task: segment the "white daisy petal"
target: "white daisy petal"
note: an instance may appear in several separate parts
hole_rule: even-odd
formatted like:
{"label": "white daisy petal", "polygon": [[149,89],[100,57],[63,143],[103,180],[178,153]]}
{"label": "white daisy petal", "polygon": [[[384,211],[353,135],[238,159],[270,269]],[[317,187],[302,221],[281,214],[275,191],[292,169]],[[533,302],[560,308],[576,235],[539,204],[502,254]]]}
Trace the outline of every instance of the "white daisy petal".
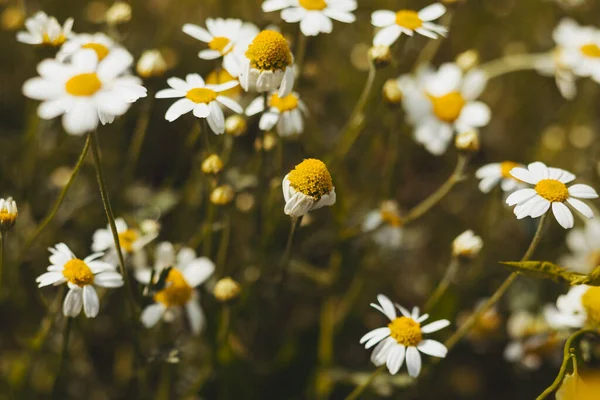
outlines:
{"label": "white daisy petal", "polygon": [[405,357],[406,350],[405,346],[396,343],[388,352],[386,363],[389,372],[393,375],[397,373],[401,367],[404,361]]}
{"label": "white daisy petal", "polygon": [[440,320],[430,323],[426,325],[421,328],[422,333],[432,333],[440,330],[450,325],[450,321],[443,319],[445,320]]}
{"label": "white daisy petal", "polygon": [[590,219],[594,217],[594,215],[593,211],[588,205],[581,201],[577,199],[573,198],[570,198],[566,201],[578,211],[586,217]]}
{"label": "white daisy petal", "polygon": [[158,303],[147,306],[142,312],[141,317],[141,321],[143,325],[147,328],[153,327],[155,325],[160,321],[166,311],[166,307],[161,303]]}
{"label": "white daisy petal", "polygon": [[571,186],[568,190],[570,195],[574,197],[586,199],[593,199],[598,198],[597,192],[591,187],[587,185],[583,184],[576,184]]}
{"label": "white daisy petal", "polygon": [[524,168],[520,167],[514,167],[510,172],[511,175],[517,179],[530,184],[536,184],[539,180],[528,170]]}
{"label": "white daisy petal", "polygon": [[572,213],[565,204],[558,202],[554,202],[552,205],[552,210],[555,217],[558,222],[563,228],[568,229],[572,228],[574,225],[574,218]]}
{"label": "white daisy petal", "polygon": [[380,294],[377,297],[377,299],[384,311],[384,314],[391,320],[397,319],[396,318],[396,313],[394,305],[390,300],[389,298],[384,295]]}
{"label": "white daisy petal", "polygon": [[95,318],[99,311],[99,299],[96,291],[92,285],[87,285],[83,287],[83,304],[85,315],[89,318]]}
{"label": "white daisy petal", "polygon": [[435,340],[425,339],[420,342],[417,346],[418,350],[428,355],[441,358],[445,357],[448,351],[446,347],[441,343]]}
{"label": "white daisy petal", "polygon": [[406,351],[406,363],[409,375],[414,378],[418,376],[421,370],[421,357],[416,347],[409,346]]}
{"label": "white daisy petal", "polygon": [[418,12],[419,18],[424,21],[431,21],[436,19],[442,16],[446,11],[445,6],[439,3],[434,3],[424,8]]}
{"label": "white daisy petal", "polygon": [[382,28],[396,23],[396,15],[393,11],[385,10],[379,10],[372,13],[371,18],[371,23],[376,27]]}
{"label": "white daisy petal", "polygon": [[81,311],[83,307],[82,289],[78,288],[71,288],[67,294],[63,303],[63,314],[67,317],[74,317],[78,316]]}
{"label": "white daisy petal", "polygon": [[390,329],[387,327],[381,327],[383,328],[378,328],[371,331],[366,334],[360,339],[359,343],[361,344],[370,342],[373,338],[377,339],[376,342],[378,342],[386,337],[390,335]]}

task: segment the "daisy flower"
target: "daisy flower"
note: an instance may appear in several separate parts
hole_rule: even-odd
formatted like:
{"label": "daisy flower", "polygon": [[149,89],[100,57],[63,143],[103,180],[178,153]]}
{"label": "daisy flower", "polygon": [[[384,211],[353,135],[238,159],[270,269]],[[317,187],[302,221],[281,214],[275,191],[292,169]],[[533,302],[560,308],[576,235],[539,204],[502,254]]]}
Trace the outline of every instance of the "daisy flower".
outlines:
{"label": "daisy flower", "polygon": [[49,259],[50,265],[47,272],[39,276],[36,280],[39,288],[50,285],[57,286],[66,282],[69,290],[64,300],[63,307],[63,312],[66,317],[77,317],[83,308],[85,315],[90,319],[96,317],[99,311],[99,299],[94,286],[109,288],[118,288],[124,285],[122,276],[118,273],[113,265],[99,260],[103,253],[95,253],[82,260],[76,257],[65,243],[60,243],[53,248],[49,248],[51,255]]}
{"label": "daisy flower", "polygon": [[555,335],[551,332],[549,327],[545,320],[544,316],[526,311],[520,310],[511,314],[506,324],[506,328],[510,341],[504,349],[504,359],[509,362],[517,364],[529,370],[537,370],[543,363],[544,359],[547,355],[543,351],[553,350],[560,346],[560,342]]}
{"label": "daisy flower", "polygon": [[306,159],[299,164],[289,173],[283,178],[283,194],[286,203],[284,209],[285,214],[295,218],[301,217],[313,210],[326,206],[330,206],[336,203],[336,195],[331,176],[326,166],[322,161],[315,159]]}
{"label": "daisy flower", "polygon": [[[161,271],[167,267],[172,267],[167,276],[164,288],[155,293],[153,297],[155,303],[148,306],[142,311],[141,320],[145,327],[149,328],[155,325],[162,319],[171,322],[183,306],[187,313],[193,333],[198,335],[205,325],[205,318],[199,303],[199,294],[193,289],[206,281],[212,274],[215,267],[212,261],[205,257],[198,257],[193,249],[184,247],[176,253],[171,243],[163,242],[157,246],[155,258],[155,277],[159,276]],[[149,285],[152,273],[149,268],[136,273],[136,277],[140,283]]]}
{"label": "daisy flower", "polygon": [[396,12],[385,10],[379,10],[372,13],[371,22],[375,27],[382,28],[375,36],[373,41],[373,45],[390,46],[399,38],[402,33],[412,37],[414,32],[430,38],[435,39],[446,34],[448,30],[443,26],[430,22],[441,17],[446,11],[446,7],[439,3],[434,3],[417,12],[412,10],[400,10]]}
{"label": "daisy flower", "polygon": [[[302,133],[304,129],[304,125],[303,114],[308,115],[308,109],[297,93],[293,92],[281,99],[276,92],[272,94],[267,98],[268,111],[262,114],[259,124],[260,129],[266,131],[273,129],[276,125],[278,134],[283,137]],[[265,98],[261,96],[251,102],[246,111],[246,115],[251,116],[261,113],[265,110]]]}
{"label": "daisy flower", "polygon": [[403,106],[406,111],[409,122],[415,125],[414,135],[416,141],[422,144],[433,154],[440,155],[445,152],[455,132],[464,132],[483,127],[489,123],[491,116],[490,108],[482,102],[476,100],[485,89],[487,78],[481,70],[473,69],[463,75],[463,71],[455,63],[445,63],[437,71],[424,67],[417,72],[411,83],[405,76],[398,80],[403,92]]}
{"label": "daisy flower", "polygon": [[600,324],[600,288],[584,285],[579,285],[570,288],[567,294],[559,296],[555,305],[548,305],[544,310],[544,315],[548,324],[555,329],[578,329],[587,325],[596,326]]}
{"label": "daisy flower", "polygon": [[6,232],[12,228],[15,224],[18,217],[18,213],[17,204],[11,196],[6,199],[0,197],[0,231]]}
{"label": "daisy flower", "polygon": [[278,91],[279,97],[283,98],[290,94],[293,88],[294,82],[294,72],[293,57],[287,40],[279,33],[272,30],[264,30],[255,37],[244,54],[242,69],[239,78],[240,84],[245,91],[251,91],[263,92]]}
{"label": "daisy flower", "polygon": [[557,27],[553,34],[554,39],[561,51],[561,61],[570,68],[577,75],[583,77],[590,77],[600,84],[600,30],[590,26],[581,26],[571,19],[563,19]]}
{"label": "daisy flower", "polygon": [[128,74],[128,70],[134,60],[128,52],[119,49],[114,51],[99,63],[95,52],[91,50],[82,50],[73,55],[70,62],[64,63],[51,59],[44,60],[39,64],[37,69],[40,76],[26,81],[23,87],[23,92],[27,97],[43,101],[38,108],[38,116],[43,119],[52,119],[61,115],[64,128],[69,134],[80,135],[96,129],[99,122],[104,124],[113,122],[116,116],[122,116],[136,100],[146,96],[146,89],[140,85],[139,79]]}
{"label": "daisy flower", "polygon": [[239,84],[236,80],[217,85],[207,85],[200,75],[196,74],[188,74],[185,81],[179,78],[173,77],[167,80],[170,88],[159,91],[156,95],[156,98],[181,98],[170,106],[166,113],[165,118],[167,121],[172,122],[188,112],[192,112],[198,118],[206,118],[211,130],[216,134],[223,134],[225,130],[225,122],[224,115],[219,103],[229,108],[237,113],[242,113],[243,109],[238,103],[220,93],[233,88]]}
{"label": "daisy flower", "polygon": [[473,230],[467,230],[455,238],[452,244],[452,252],[453,256],[463,259],[472,259],[476,257],[481,250],[483,246],[483,242],[482,238],[474,234]]}
{"label": "daisy flower", "polygon": [[206,20],[206,29],[194,24],[185,24],[183,27],[183,32],[198,40],[208,44],[208,49],[200,51],[198,55],[200,59],[209,60],[214,60],[223,57],[223,67],[234,77],[240,76],[243,54],[252,40],[259,32],[258,28],[253,24],[249,23],[245,23],[238,19],[224,19],[220,18],[214,19],[210,18]]}
{"label": "daisy flower", "polygon": [[523,165],[512,161],[504,161],[499,163],[491,163],[481,167],[477,170],[475,175],[480,181],[478,186],[480,191],[484,193],[489,193],[493,188],[499,184],[503,192],[511,192],[523,186],[523,183],[513,177],[510,173],[511,170],[516,167],[523,167]]}
{"label": "daisy flower", "polygon": [[505,200],[510,207],[516,205],[514,212],[519,220],[526,217],[539,218],[551,208],[556,219],[563,228],[568,229],[574,227],[574,218],[572,213],[565,203],[569,204],[583,215],[590,219],[594,217],[592,209],[577,198],[592,199],[599,197],[596,191],[588,185],[577,184],[567,188],[566,184],[573,181],[576,177],[571,173],[561,169],[548,167],[540,162],[535,162],[528,165],[527,169],[520,167],[513,168],[510,173],[514,177],[535,187],[517,190]]}
{"label": "daisy flower", "polygon": [[[115,223],[118,235],[120,247],[124,254],[134,256],[134,263],[137,267],[145,262],[145,253],[141,253],[143,248],[158,236],[158,232],[159,228],[157,224],[142,224],[142,229],[130,228],[123,218],[116,218]],[[106,252],[107,258],[112,261],[117,262],[117,257],[115,245],[109,224],[105,229],[97,229],[93,236],[92,250],[95,252]]]}
{"label": "daisy flower", "polygon": [[576,228],[570,231],[566,237],[566,243],[571,253],[562,257],[560,261],[561,265],[573,271],[584,274],[589,274],[594,269],[600,265],[600,221],[596,220],[587,221],[584,228]]}
{"label": "daisy flower", "polygon": [[206,77],[205,81],[207,85],[218,85],[228,83],[234,81],[239,84],[221,93],[221,95],[231,98],[236,101],[240,100],[244,92],[239,83],[236,77],[232,76],[226,69],[222,68],[217,68],[209,73]]}
{"label": "daisy flower", "polygon": [[386,200],[381,203],[380,207],[367,213],[360,229],[366,233],[373,232],[373,239],[375,243],[384,248],[390,248],[392,249],[400,247],[403,236],[402,221],[400,215],[400,211],[397,202],[393,200]]}
{"label": "daisy flower", "polygon": [[542,55],[535,65],[536,70],[543,76],[547,76],[554,77],[558,89],[560,93],[565,99],[570,100],[574,98],[577,92],[576,83],[576,77],[569,65],[568,65],[564,59],[564,52],[559,46],[550,53],[546,55]]}
{"label": "daisy flower", "polygon": [[[406,363],[409,375],[414,378],[419,375],[422,363],[419,351],[430,356],[445,358],[448,349],[440,342],[429,339],[423,339],[423,335],[439,331],[451,323],[447,320],[439,320],[421,327],[422,323],[428,318],[428,314],[419,315],[419,308],[414,306],[412,313],[398,304],[394,305],[386,296],[380,294],[377,297],[379,304],[371,304],[372,307],[380,311],[391,321],[386,327],[378,328],[367,333],[360,339],[360,343],[365,345],[366,350],[375,346],[371,356],[371,361],[377,366],[386,365],[391,375],[397,373],[406,359]],[[397,317],[396,308],[400,311],[401,316]]]}
{"label": "daisy flower", "polygon": [[22,43],[34,45],[47,45],[55,47],[60,46],[71,36],[71,32],[74,21],[73,18],[68,18],[64,23],[62,27],[55,17],[50,17],[44,11],[39,11],[32,17],[28,18],[25,22],[26,31],[17,32],[17,40]]}
{"label": "daisy flower", "polygon": [[125,51],[122,47],[108,36],[103,33],[97,33],[89,34],[74,34],[63,44],[56,56],[57,60],[62,62],[68,59],[81,49],[89,49],[94,51],[97,55],[99,61],[101,61],[110,54],[111,51],[118,49]]}
{"label": "daisy flower", "polygon": [[357,0],[266,0],[262,5],[263,12],[269,12],[281,10],[281,18],[288,23],[295,23],[300,22],[300,29],[305,36],[315,36],[321,33],[331,33],[333,26],[331,19],[346,23],[353,23],[356,19],[352,12],[356,10],[357,6]]}

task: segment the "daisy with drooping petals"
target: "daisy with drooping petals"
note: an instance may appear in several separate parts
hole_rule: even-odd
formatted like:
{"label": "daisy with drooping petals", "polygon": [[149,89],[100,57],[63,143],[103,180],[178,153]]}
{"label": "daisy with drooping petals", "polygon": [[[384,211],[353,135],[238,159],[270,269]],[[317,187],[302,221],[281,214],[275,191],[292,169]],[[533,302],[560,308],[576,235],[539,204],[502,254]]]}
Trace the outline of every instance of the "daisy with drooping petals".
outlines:
{"label": "daisy with drooping petals", "polygon": [[[283,137],[299,134],[303,133],[304,127],[303,115],[308,114],[308,109],[297,93],[294,92],[281,99],[276,92],[272,94],[267,98],[268,111],[262,114],[259,124],[260,129],[266,131],[273,129],[276,125],[278,134]],[[260,96],[251,102],[246,111],[246,115],[251,116],[261,113],[265,110],[265,102],[264,97]]]}
{"label": "daisy with drooping petals", "polygon": [[55,47],[61,45],[71,36],[71,32],[74,21],[73,18],[69,18],[65,21],[63,26],[60,25],[55,17],[50,17],[44,11],[39,11],[32,17],[28,18],[25,22],[26,31],[17,32],[17,40],[22,43],[34,45],[47,45]]}
{"label": "daisy with drooping petals", "polygon": [[570,253],[561,257],[559,264],[567,269],[586,275],[592,272],[596,267],[600,266],[600,221],[594,219],[586,222],[585,227],[581,228],[576,228],[570,231],[566,237],[566,243]]}
{"label": "daisy with drooping petals", "polygon": [[544,315],[548,324],[555,329],[578,329],[587,326],[596,326],[600,325],[600,287],[596,287],[584,285],[579,285],[570,288],[567,294],[559,296],[555,305],[548,305],[544,310]]}
{"label": "daisy with drooping petals", "polygon": [[560,51],[560,60],[567,66],[577,75],[583,77],[590,77],[595,81],[600,83],[600,30],[594,27],[588,26],[580,26],[574,20],[566,18],[562,20],[552,35]]}
{"label": "daisy with drooping petals", "polygon": [[239,78],[240,84],[245,91],[252,91],[263,92],[278,91],[279,97],[283,98],[290,94],[293,88],[295,77],[294,73],[293,56],[290,50],[289,44],[285,38],[279,33],[272,30],[264,30],[255,37],[244,54],[243,66]]}
{"label": "daisy with drooping petals", "polygon": [[201,76],[197,74],[188,74],[185,81],[179,78],[173,77],[167,80],[170,88],[159,91],[156,95],[156,98],[179,98],[166,112],[165,119],[170,122],[174,121],[184,114],[191,112],[198,118],[206,118],[211,130],[216,134],[223,134],[225,130],[225,121],[223,112],[220,107],[219,103],[229,108],[237,113],[242,113],[243,109],[238,103],[228,97],[220,94],[238,85],[236,80],[217,85],[207,85]]}
{"label": "daisy with drooping petals", "polygon": [[283,193],[286,204],[284,210],[285,214],[298,218],[313,210],[335,204],[336,200],[336,195],[331,176],[326,166],[322,161],[315,159],[306,159],[283,178]]}
{"label": "daisy with drooping petals", "polygon": [[200,59],[209,60],[217,59],[223,56],[223,66],[234,78],[240,75],[243,54],[252,40],[259,32],[258,28],[253,24],[249,23],[245,23],[238,19],[224,19],[220,18],[214,19],[210,18],[206,20],[206,29],[194,24],[185,24],[182,31],[198,40],[208,44],[209,49],[200,51],[198,55]]}
{"label": "daisy with drooping petals", "polygon": [[503,192],[511,192],[524,185],[523,183],[513,177],[510,173],[511,170],[516,167],[521,167],[524,165],[511,161],[506,161],[499,163],[493,163],[483,166],[476,171],[476,176],[480,181],[478,186],[480,191],[484,193],[488,193],[496,186],[500,183],[500,186]]}
{"label": "daisy with drooping petals", "polygon": [[85,49],[93,50],[96,54],[99,61],[101,61],[110,54],[111,51],[118,49],[125,51],[126,50],[104,33],[95,33],[93,34],[74,34],[65,42],[59,51],[56,56],[57,60],[61,62],[67,60],[77,52],[80,50]]}
{"label": "daisy with drooping petals", "polygon": [[113,265],[99,260],[103,253],[95,253],[82,260],[76,257],[65,243],[61,243],[50,249],[51,255],[49,259],[50,265],[47,272],[39,276],[36,280],[39,288],[50,285],[57,286],[66,282],[70,289],[63,302],[63,314],[68,317],[77,317],[82,309],[88,318],[95,318],[99,311],[99,299],[94,286],[109,288],[118,288],[124,285],[122,276],[118,273]]}
{"label": "daisy with drooping petals", "polygon": [[[439,320],[421,327],[421,324],[430,316],[427,314],[419,315],[419,308],[414,306],[412,313],[401,306],[393,303],[385,296],[381,294],[377,296],[379,304],[371,304],[372,307],[380,311],[391,321],[387,327],[378,328],[367,333],[359,341],[368,349],[376,345],[371,355],[371,361],[377,366],[386,365],[391,375],[398,373],[405,359],[409,375],[415,378],[419,375],[422,363],[419,351],[430,356],[445,358],[448,349],[440,342],[429,339],[423,339],[423,334],[436,332],[450,325],[449,320]],[[396,311],[396,307],[403,314],[398,318]]]}
{"label": "daisy with drooping petals", "polygon": [[[172,267],[168,273],[165,283],[165,287],[158,291],[153,296],[155,303],[146,307],[141,314],[141,322],[148,328],[154,326],[162,319],[171,322],[183,306],[185,307],[193,334],[199,334],[205,325],[205,318],[199,303],[199,295],[194,288],[206,281],[212,274],[215,267],[212,261],[205,257],[198,257],[193,249],[184,247],[176,253],[172,244],[168,242],[163,242],[157,246],[155,260],[155,278],[159,277],[162,270],[167,267]],[[142,284],[150,284],[152,272],[149,268],[137,272],[136,277]]]}
{"label": "daisy with drooping petals", "polygon": [[355,23],[356,17],[351,13],[357,9],[357,0],[266,0],[262,5],[263,12],[269,12],[281,10],[281,18],[288,23],[295,23],[300,22],[300,29],[305,36],[315,36],[321,33],[331,33],[333,26],[331,19],[346,23]]}
{"label": "daisy with drooping petals", "polygon": [[593,199],[598,197],[596,191],[588,185],[577,184],[567,188],[566,184],[573,181],[576,177],[571,173],[561,169],[548,167],[540,162],[535,162],[528,165],[527,169],[520,167],[513,168],[510,173],[516,179],[535,186],[534,188],[521,189],[511,194],[506,200],[509,206],[516,205],[514,212],[519,220],[526,217],[539,218],[551,208],[556,219],[563,228],[568,229],[574,227],[574,218],[572,213],[565,203],[569,204],[583,215],[590,219],[594,217],[592,209],[578,198],[587,199]]}
{"label": "daisy with drooping petals", "polygon": [[382,28],[374,37],[373,44],[383,46],[391,46],[400,36],[403,33],[411,37],[415,32],[430,38],[435,39],[446,34],[448,30],[443,26],[430,22],[441,17],[446,11],[446,7],[439,3],[435,3],[424,8],[418,12],[411,10],[402,10],[395,12],[387,10],[379,10],[372,13],[371,22],[375,27]]}
{"label": "daisy with drooping petals", "polygon": [[29,79],[23,86],[23,92],[27,97],[43,101],[38,108],[38,116],[43,119],[52,119],[61,115],[64,128],[69,134],[80,135],[95,130],[100,122],[104,124],[113,122],[116,116],[124,115],[132,103],[146,96],[146,89],[140,85],[139,78],[129,75],[127,71],[133,62],[132,56],[124,50],[118,49],[99,62],[95,52],[91,50],[81,50],[72,56],[70,62],[64,63],[51,59],[43,60],[37,67],[40,77]]}

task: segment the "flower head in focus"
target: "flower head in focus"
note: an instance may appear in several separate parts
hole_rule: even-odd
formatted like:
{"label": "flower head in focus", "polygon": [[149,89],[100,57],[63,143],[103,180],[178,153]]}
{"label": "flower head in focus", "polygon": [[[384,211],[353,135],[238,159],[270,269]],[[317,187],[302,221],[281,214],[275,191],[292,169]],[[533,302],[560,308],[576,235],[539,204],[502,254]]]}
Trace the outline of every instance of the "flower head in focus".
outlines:
{"label": "flower head in focus", "polygon": [[283,193],[286,204],[285,203],[284,212],[294,218],[302,217],[307,213],[313,210],[326,206],[330,206],[336,203],[336,195],[331,176],[326,166],[322,161],[315,159],[306,159],[299,164],[289,173],[283,178]]}
{"label": "flower head in focus", "polygon": [[446,11],[445,6],[439,3],[434,3],[417,12],[412,10],[400,10],[396,12],[385,10],[374,11],[371,17],[371,22],[375,27],[382,28],[374,37],[373,44],[376,45],[391,46],[399,37],[403,33],[411,37],[414,32],[433,39],[443,36],[448,32],[447,28],[431,22],[441,17]]}
{"label": "flower head in focus", "polygon": [[366,233],[373,233],[373,239],[375,243],[384,248],[389,248],[394,249],[400,247],[403,237],[403,225],[398,204],[395,200],[386,200],[381,202],[380,208],[369,211],[366,215],[361,227],[361,230]]}
{"label": "flower head in focus", "polygon": [[167,82],[171,88],[161,90],[156,94],[156,98],[180,98],[176,102],[171,105],[167,111],[165,117],[167,121],[172,122],[188,112],[193,112],[193,115],[198,118],[206,118],[211,130],[216,134],[223,134],[225,131],[225,122],[224,115],[219,103],[229,108],[237,113],[242,113],[243,109],[237,102],[221,94],[222,93],[240,84],[235,80],[217,85],[207,85],[202,77],[197,74],[188,74],[185,80],[174,77],[168,79]]}
{"label": "flower head in focus", "polygon": [[551,208],[556,219],[563,228],[568,229],[574,227],[574,218],[572,213],[565,203],[569,204],[587,218],[591,219],[594,215],[592,209],[578,198],[593,199],[598,197],[596,191],[588,185],[578,184],[567,187],[566,184],[572,182],[576,177],[571,173],[561,169],[549,167],[540,162],[535,162],[528,165],[527,169],[520,167],[513,168],[510,173],[516,178],[535,187],[517,190],[506,199],[507,205],[516,206],[513,211],[519,220],[526,217],[539,218]]}
{"label": "flower head in focus", "polygon": [[579,285],[570,288],[567,294],[559,296],[555,305],[547,305],[544,310],[544,315],[549,326],[555,329],[578,329],[585,326],[596,327],[600,326],[600,287],[589,286],[585,285]]}
{"label": "flower head in focus", "polygon": [[295,23],[300,22],[300,30],[306,36],[315,36],[321,33],[331,33],[333,28],[332,19],[338,21],[346,23],[351,23],[355,22],[356,18],[352,12],[356,10],[357,6],[357,0],[266,0],[262,5],[263,12],[269,12],[281,10],[281,18],[288,23]]}
{"label": "flower head in focus", "polygon": [[46,45],[55,47],[60,46],[71,36],[71,32],[74,21],[73,18],[68,18],[64,23],[62,27],[55,17],[50,17],[44,11],[39,11],[33,16],[29,18],[25,21],[25,26],[28,31],[22,31],[17,33],[17,40],[22,43],[34,45]]}
{"label": "flower head in focus", "polygon": [[18,211],[16,203],[11,196],[6,199],[0,198],[0,231],[5,232],[11,229],[15,224],[18,217]]}
{"label": "flower head in focus", "polygon": [[87,49],[95,52],[99,61],[101,61],[113,51],[119,49],[122,51],[127,51],[121,47],[121,46],[108,36],[106,34],[98,32],[99,33],[87,34],[73,34],[62,46],[56,56],[57,60],[62,62],[67,60],[81,50]]}
{"label": "flower head in focus", "polygon": [[268,111],[264,112],[266,107],[264,97],[261,96],[252,101],[246,110],[246,115],[252,116],[263,112],[259,124],[260,129],[266,131],[270,130],[276,127],[278,135],[285,137],[300,134],[304,131],[304,125],[303,114],[308,115],[308,109],[297,93],[293,92],[283,98],[279,97],[278,93],[274,92],[267,99],[267,103]]}
{"label": "flower head in focus", "polygon": [[95,51],[87,49],[79,51],[72,56],[69,62],[63,63],[53,59],[46,59],[39,64],[37,69],[40,77],[29,79],[23,86],[23,92],[27,97],[43,101],[38,108],[38,116],[43,119],[52,119],[61,115],[64,128],[70,135],[81,135],[96,129],[99,122],[103,124],[114,122],[115,117],[124,115],[132,103],[146,96],[146,89],[140,85],[139,78],[129,75],[128,70],[133,62],[132,56],[124,49],[116,49],[100,61]]}
{"label": "flower head in focus", "polygon": [[99,299],[94,286],[109,288],[117,288],[123,286],[123,278],[116,270],[114,265],[99,260],[104,253],[95,253],[82,260],[76,257],[65,243],[61,243],[50,249],[50,265],[47,272],[39,276],[36,280],[39,288],[50,285],[57,286],[66,282],[70,289],[63,302],[63,314],[68,317],[75,317],[79,315],[82,309],[88,318],[95,318],[99,311]]}
{"label": "flower head in focus", "polygon": [[462,259],[472,259],[476,257],[482,249],[483,245],[483,240],[478,236],[474,234],[473,230],[467,230],[455,238],[452,244],[452,252],[453,256]]}
{"label": "flower head in focus", "polygon": [[572,229],[566,236],[566,243],[570,253],[562,257],[559,264],[570,270],[587,275],[594,269],[600,265],[600,221],[595,219],[586,222],[585,227]]}
{"label": "flower head in focus", "polygon": [[[378,328],[367,333],[360,339],[360,343],[365,345],[366,350],[375,346],[371,356],[371,361],[377,366],[386,365],[391,374],[397,374],[405,360],[409,375],[414,378],[420,374],[422,362],[419,351],[430,356],[445,358],[448,349],[440,342],[429,339],[423,339],[423,334],[428,334],[441,330],[451,323],[447,320],[440,320],[421,326],[423,322],[427,320],[428,314],[419,315],[419,308],[414,306],[412,313],[398,304],[394,304],[385,296],[381,294],[377,296],[379,304],[371,304],[371,306],[383,313],[391,321],[386,327]],[[401,316],[397,317],[396,308],[400,311]]]}
{"label": "flower head in focus", "polygon": [[484,193],[488,193],[496,186],[500,183],[500,186],[503,192],[511,192],[523,186],[524,184],[509,173],[514,167],[523,167],[523,165],[512,161],[504,161],[499,163],[493,163],[483,166],[476,171],[476,177],[480,179],[479,186],[479,190]]}

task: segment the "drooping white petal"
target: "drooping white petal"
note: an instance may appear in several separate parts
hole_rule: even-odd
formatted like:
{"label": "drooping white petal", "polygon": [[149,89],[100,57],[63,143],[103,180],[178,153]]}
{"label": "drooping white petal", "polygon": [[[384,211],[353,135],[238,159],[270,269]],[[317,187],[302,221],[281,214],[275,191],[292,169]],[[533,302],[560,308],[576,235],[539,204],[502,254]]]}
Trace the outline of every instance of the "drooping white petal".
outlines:
{"label": "drooping white petal", "polygon": [[167,308],[161,303],[157,303],[148,306],[142,311],[141,316],[141,321],[143,325],[147,328],[149,328],[157,324],[163,316]]}
{"label": "drooping white petal", "polygon": [[89,318],[95,318],[99,311],[99,299],[96,291],[92,285],[85,285],[83,288],[83,303],[85,315]]}
{"label": "drooping white petal", "polygon": [[447,353],[447,348],[441,343],[435,340],[425,339],[420,342],[417,346],[418,350],[428,355],[441,358],[445,357]]}
{"label": "drooping white petal", "polygon": [[185,307],[187,312],[188,318],[190,322],[190,326],[193,334],[197,335],[201,332],[204,327],[205,323],[205,317],[202,309],[199,303],[198,299],[193,299],[187,303]]}
{"label": "drooping white petal", "polygon": [[404,361],[405,357],[406,349],[403,345],[396,343],[388,352],[386,363],[389,372],[393,375],[397,373],[401,367]]}
{"label": "drooping white petal", "polygon": [[590,219],[594,217],[594,215],[593,211],[588,205],[581,201],[577,199],[573,198],[570,198],[566,201],[578,211],[586,217]]}
{"label": "drooping white petal", "polygon": [[411,377],[415,378],[419,375],[421,368],[421,357],[416,347],[409,346],[406,351],[406,361],[408,372]]}
{"label": "drooping white petal", "polygon": [[552,205],[552,210],[555,217],[558,222],[563,228],[568,229],[572,228],[574,225],[574,218],[572,213],[564,203],[558,202],[554,202]]}
{"label": "drooping white petal", "polygon": [[63,314],[67,317],[74,317],[78,316],[82,309],[83,305],[82,292],[81,288],[71,288],[67,294],[64,301],[63,306]]}

